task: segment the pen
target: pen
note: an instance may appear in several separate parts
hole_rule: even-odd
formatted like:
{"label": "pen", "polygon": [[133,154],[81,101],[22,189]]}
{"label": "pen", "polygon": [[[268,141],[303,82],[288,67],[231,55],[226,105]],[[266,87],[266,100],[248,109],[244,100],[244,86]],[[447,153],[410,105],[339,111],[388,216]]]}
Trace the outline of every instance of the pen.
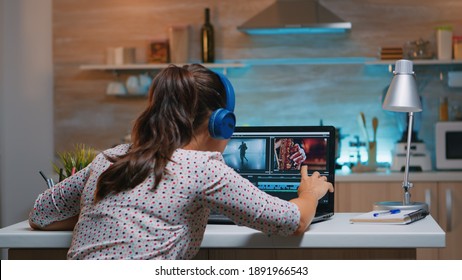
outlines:
{"label": "pen", "polygon": [[54,182],[52,178],[48,178],[47,181],[48,188],[52,188],[54,186]]}
{"label": "pen", "polygon": [[399,209],[392,209],[392,210],[381,212],[374,213],[373,216],[376,217],[382,215],[393,214],[397,214],[401,212],[401,210]]}
{"label": "pen", "polygon": [[48,178],[46,177],[42,171],[39,171],[39,173],[43,178],[46,182]]}
{"label": "pen", "polygon": [[53,180],[51,178],[47,178],[42,171],[39,171],[40,175],[43,177],[47,184],[48,188],[52,188],[54,184]]}

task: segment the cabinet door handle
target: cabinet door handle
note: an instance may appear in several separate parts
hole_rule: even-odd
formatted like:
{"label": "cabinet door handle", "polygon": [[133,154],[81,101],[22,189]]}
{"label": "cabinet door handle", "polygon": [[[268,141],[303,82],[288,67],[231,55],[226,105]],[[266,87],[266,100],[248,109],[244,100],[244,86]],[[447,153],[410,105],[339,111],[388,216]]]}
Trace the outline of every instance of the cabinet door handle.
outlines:
{"label": "cabinet door handle", "polygon": [[431,214],[431,206],[432,198],[431,191],[430,189],[426,189],[425,192],[425,201],[428,206],[428,210]]}
{"label": "cabinet door handle", "polygon": [[452,207],[453,209],[452,203],[453,205],[452,198],[452,190],[450,189],[446,189],[446,194],[445,192],[446,200],[446,232],[451,232],[452,230]]}

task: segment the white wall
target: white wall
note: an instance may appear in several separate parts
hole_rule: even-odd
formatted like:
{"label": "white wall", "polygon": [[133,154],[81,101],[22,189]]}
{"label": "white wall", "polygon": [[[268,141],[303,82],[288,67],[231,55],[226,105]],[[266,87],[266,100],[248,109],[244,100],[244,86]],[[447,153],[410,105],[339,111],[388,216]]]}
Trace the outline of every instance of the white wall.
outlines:
{"label": "white wall", "polygon": [[53,157],[53,86],[52,47],[52,0],[0,0],[0,226],[3,227],[26,219],[36,197],[47,186],[37,171],[42,170],[51,175],[51,162]]}

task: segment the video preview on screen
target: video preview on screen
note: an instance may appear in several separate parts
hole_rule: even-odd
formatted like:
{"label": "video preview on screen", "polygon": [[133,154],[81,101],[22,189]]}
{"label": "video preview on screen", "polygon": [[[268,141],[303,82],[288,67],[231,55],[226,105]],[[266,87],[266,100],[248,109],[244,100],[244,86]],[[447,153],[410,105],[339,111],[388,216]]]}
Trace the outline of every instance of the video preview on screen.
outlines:
{"label": "video preview on screen", "polygon": [[268,170],[267,163],[267,138],[233,138],[229,140],[229,141],[224,151],[223,156],[227,165],[241,173],[249,172],[250,173],[264,173]]}
{"label": "video preview on screen", "polygon": [[288,172],[301,170],[300,169],[302,165],[307,165],[309,171],[323,171],[327,169],[327,138],[315,137],[310,138],[302,137],[282,137],[280,138],[273,138],[271,143],[274,150],[273,172]]}

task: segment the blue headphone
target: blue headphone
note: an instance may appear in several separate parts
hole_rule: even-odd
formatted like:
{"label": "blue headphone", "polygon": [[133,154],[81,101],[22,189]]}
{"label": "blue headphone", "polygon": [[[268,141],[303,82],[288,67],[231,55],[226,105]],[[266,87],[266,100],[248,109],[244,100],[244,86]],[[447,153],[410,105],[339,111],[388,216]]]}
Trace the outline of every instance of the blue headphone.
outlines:
{"label": "blue headphone", "polygon": [[210,134],[213,138],[220,139],[227,139],[231,138],[235,128],[236,122],[236,118],[234,113],[235,101],[235,95],[233,87],[227,77],[220,73],[215,72],[220,79],[225,89],[226,95],[226,107],[215,110],[211,115],[209,121],[208,129]]}

